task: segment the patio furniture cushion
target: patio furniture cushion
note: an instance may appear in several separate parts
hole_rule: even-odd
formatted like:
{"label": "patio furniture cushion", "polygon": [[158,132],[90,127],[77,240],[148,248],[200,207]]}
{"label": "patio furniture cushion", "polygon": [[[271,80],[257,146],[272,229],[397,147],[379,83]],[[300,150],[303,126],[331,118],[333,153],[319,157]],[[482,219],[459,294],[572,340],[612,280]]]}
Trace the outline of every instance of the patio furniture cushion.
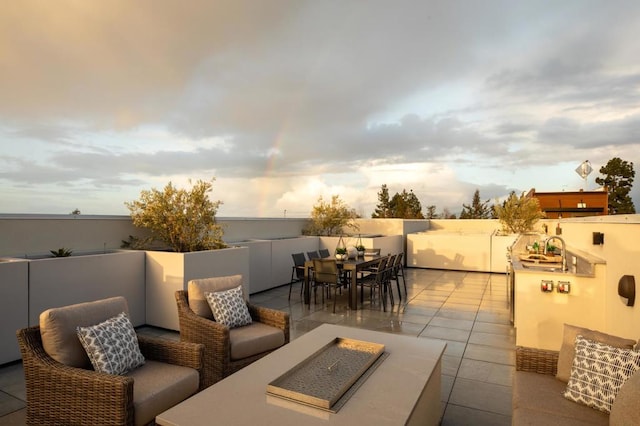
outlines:
{"label": "patio furniture cushion", "polygon": [[135,418],[135,425],[145,425],[153,421],[156,415],[172,407],[198,392],[199,380],[199,375],[197,370],[190,368],[151,360],[147,360],[145,364],[125,375],[134,378],[133,399]]}
{"label": "patio furniture cushion", "polygon": [[230,356],[232,360],[237,360],[246,358],[268,351],[276,349],[285,344],[285,337],[282,329],[258,322],[253,322],[252,324],[245,326],[231,329],[229,338],[230,340]]}
{"label": "patio furniture cushion", "polygon": [[242,286],[228,290],[216,292],[205,292],[205,296],[213,313],[214,317],[217,322],[232,328],[248,325],[252,323],[252,319],[243,296]]}
{"label": "patio furniture cushion", "polygon": [[118,315],[94,326],[77,328],[77,333],[82,345],[86,351],[95,370],[109,374],[121,375],[143,364],[145,360],[139,347],[136,333],[126,313],[122,312]]}
{"label": "patio furniture cushion", "polygon": [[229,276],[206,278],[190,280],[188,283],[188,298],[189,306],[193,312],[200,316],[213,320],[214,317],[206,298],[205,292],[216,292],[230,289],[242,284],[242,275]]}
{"label": "patio furniture cushion", "polygon": [[584,425],[582,424],[608,425],[608,416],[604,413],[570,401],[562,396],[567,384],[557,379],[552,375],[521,371],[517,371],[513,380],[513,424],[522,425],[561,425],[567,424]]}
{"label": "patio furniture cushion", "polygon": [[610,415],[610,425],[613,426],[640,425],[640,410],[638,410],[638,404],[640,400],[640,369],[633,376],[626,381],[618,393],[612,405]]}
{"label": "patio furniture cushion", "polygon": [[615,347],[632,349],[636,342],[633,340],[627,339],[588,329],[567,324],[564,325],[562,346],[559,352],[557,373],[556,377],[564,382],[568,382],[571,374],[571,370],[575,354],[574,346],[576,337],[580,335],[587,339],[606,344]]}
{"label": "patio furniture cushion", "polygon": [[576,339],[576,355],[574,360],[570,378],[564,396],[570,400],[596,409],[606,413],[611,412],[611,406],[618,392],[626,380],[632,376],[640,367],[640,353],[630,349],[622,349],[586,339],[579,335]]}
{"label": "patio furniture cushion", "polygon": [[122,312],[128,313],[127,303],[124,297],[119,296],[102,300],[49,309],[40,314],[39,322],[43,348],[50,357],[63,364],[69,366],[87,369],[91,369],[92,365],[86,352],[82,346],[76,332],[77,326],[92,326],[115,316]]}

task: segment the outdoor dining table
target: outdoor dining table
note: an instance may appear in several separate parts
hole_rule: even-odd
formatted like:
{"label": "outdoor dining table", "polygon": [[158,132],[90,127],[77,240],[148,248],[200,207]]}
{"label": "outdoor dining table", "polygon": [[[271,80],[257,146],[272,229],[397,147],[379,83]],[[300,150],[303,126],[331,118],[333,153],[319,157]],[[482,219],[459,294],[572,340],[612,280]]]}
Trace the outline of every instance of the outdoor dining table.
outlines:
{"label": "outdoor dining table", "polygon": [[[357,273],[379,262],[382,256],[378,255],[367,255],[345,260],[337,260],[338,268],[344,271],[350,271],[350,281],[348,300],[349,309],[358,310],[357,284]],[[303,291],[305,304],[309,305],[311,299],[310,284],[309,280],[310,276],[310,272],[313,268],[313,260],[309,260],[305,262]]]}

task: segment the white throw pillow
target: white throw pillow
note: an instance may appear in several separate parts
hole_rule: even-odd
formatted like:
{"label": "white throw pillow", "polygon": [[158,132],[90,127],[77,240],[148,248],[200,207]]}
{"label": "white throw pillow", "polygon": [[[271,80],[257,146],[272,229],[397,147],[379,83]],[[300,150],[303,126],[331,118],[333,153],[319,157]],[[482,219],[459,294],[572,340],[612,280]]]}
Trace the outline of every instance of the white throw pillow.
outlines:
{"label": "white throw pillow", "polygon": [[144,363],[145,359],[140,351],[136,333],[126,313],[122,312],[118,315],[94,326],[84,327],[77,327],[77,334],[95,370],[101,372],[118,375],[122,375]]}
{"label": "white throw pillow", "polygon": [[618,348],[587,339],[579,334],[576,338],[574,359],[570,377],[564,396],[568,399],[588,406],[604,412],[609,413],[617,394],[623,385],[640,367],[640,353],[632,349]]}
{"label": "white throw pillow", "polygon": [[242,285],[232,289],[218,292],[204,292],[216,321],[231,328],[247,325],[253,322],[243,295]]}

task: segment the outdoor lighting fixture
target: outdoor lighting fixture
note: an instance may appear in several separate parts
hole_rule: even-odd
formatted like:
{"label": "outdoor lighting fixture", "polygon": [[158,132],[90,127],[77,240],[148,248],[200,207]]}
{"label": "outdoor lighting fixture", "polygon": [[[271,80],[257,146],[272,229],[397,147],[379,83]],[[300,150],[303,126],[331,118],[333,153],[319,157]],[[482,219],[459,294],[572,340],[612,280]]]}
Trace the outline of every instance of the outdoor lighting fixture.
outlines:
{"label": "outdoor lighting fixture", "polygon": [[633,275],[625,275],[619,280],[618,287],[618,295],[627,300],[626,306],[634,306],[635,298],[635,280]]}
{"label": "outdoor lighting fixture", "polygon": [[593,245],[600,245],[604,244],[604,234],[599,232],[593,232],[593,237],[592,242],[593,240]]}
{"label": "outdoor lighting fixture", "polygon": [[552,292],[554,288],[554,282],[551,280],[541,280],[541,291],[544,292]]}

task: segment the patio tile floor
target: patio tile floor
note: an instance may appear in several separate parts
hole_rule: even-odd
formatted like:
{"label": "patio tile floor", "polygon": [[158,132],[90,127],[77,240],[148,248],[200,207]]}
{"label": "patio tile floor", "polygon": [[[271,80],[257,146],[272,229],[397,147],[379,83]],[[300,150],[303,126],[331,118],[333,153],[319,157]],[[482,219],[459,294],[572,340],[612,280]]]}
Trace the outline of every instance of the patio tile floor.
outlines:
{"label": "patio tile floor", "polygon": [[[346,308],[346,294],[338,295],[336,314],[332,313],[333,301],[329,299],[307,307],[300,300],[300,284],[295,284],[289,301],[289,285],[284,286],[251,296],[251,301],[255,304],[288,311],[291,316],[291,340],[296,338],[324,323],[329,323],[425,338],[441,339],[448,343],[443,360],[441,401],[442,401],[442,426],[473,425],[511,425],[511,381],[515,368],[515,329],[510,325],[505,275],[497,274],[407,268],[405,272],[409,300],[402,289],[402,300],[398,302],[397,291],[394,284],[395,305],[384,312],[376,301],[372,306],[366,293],[363,310],[353,311]],[[20,361],[0,366],[0,425],[25,425],[25,385]],[[143,325],[138,332],[170,339],[179,339],[178,333]]]}

